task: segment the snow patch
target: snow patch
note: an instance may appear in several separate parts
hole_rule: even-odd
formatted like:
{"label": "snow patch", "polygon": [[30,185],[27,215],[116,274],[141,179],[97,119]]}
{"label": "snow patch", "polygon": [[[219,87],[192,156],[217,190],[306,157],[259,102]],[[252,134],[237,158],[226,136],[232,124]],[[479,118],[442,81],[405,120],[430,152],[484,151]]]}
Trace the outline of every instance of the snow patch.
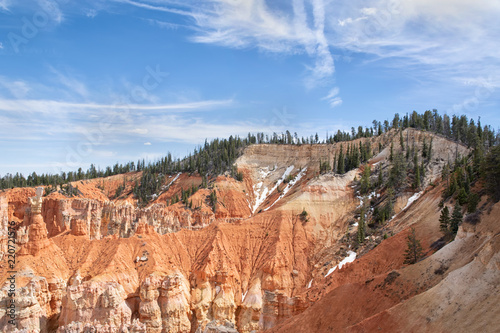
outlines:
{"label": "snow patch", "polygon": [[403,209],[401,210],[405,210],[407,208],[422,195],[422,192],[417,192],[419,193],[416,193],[409,198],[407,203]]}
{"label": "snow patch", "polygon": [[363,206],[364,202],[364,201],[363,197],[359,196],[356,197],[360,200],[360,204],[355,208],[359,208]]}
{"label": "snow patch", "polygon": [[[287,184],[279,198],[268,207],[265,209],[263,210],[266,211],[276,204],[279,200],[283,198],[292,187],[304,176],[307,170],[307,167],[304,168],[304,169],[300,171],[294,179]],[[283,179],[284,180],[286,176],[284,174]]]}
{"label": "snow patch", "polygon": [[[255,212],[260,205],[264,202],[268,195],[268,189],[269,188],[265,187],[264,188],[256,197],[254,206],[252,208],[252,213],[256,213]],[[262,183],[258,183],[261,185],[262,185]],[[260,189],[260,186],[259,187]]]}
{"label": "snow patch", "polygon": [[179,172],[174,178],[167,186],[167,189],[178,179],[181,174],[181,172]]}
{"label": "snow patch", "polygon": [[352,263],[356,258],[356,253],[357,252],[349,251],[347,252],[348,256],[343,259],[339,264],[329,270],[328,272],[325,276],[325,278],[329,275],[334,272],[337,267],[339,268],[339,270],[347,263]]}
{"label": "snow patch", "polygon": [[[274,187],[270,191],[266,186],[261,190],[262,184],[264,183],[260,182],[254,186],[254,194],[256,190],[260,190],[259,192],[256,196],[255,203],[252,209],[253,214],[261,204],[266,200],[268,196],[274,192],[277,188],[286,178],[291,172],[294,168],[294,165],[288,167],[285,171],[283,175],[276,183]],[[260,176],[264,178],[268,176],[270,172],[268,168],[264,168],[259,170]],[[275,168],[276,170],[276,165]]]}
{"label": "snow patch", "polygon": [[248,292],[248,289],[242,296],[242,302],[243,302]]}
{"label": "snow patch", "polygon": [[268,167],[264,168],[259,169],[259,175],[261,179],[262,177],[262,179],[267,177],[271,171],[270,171]]}

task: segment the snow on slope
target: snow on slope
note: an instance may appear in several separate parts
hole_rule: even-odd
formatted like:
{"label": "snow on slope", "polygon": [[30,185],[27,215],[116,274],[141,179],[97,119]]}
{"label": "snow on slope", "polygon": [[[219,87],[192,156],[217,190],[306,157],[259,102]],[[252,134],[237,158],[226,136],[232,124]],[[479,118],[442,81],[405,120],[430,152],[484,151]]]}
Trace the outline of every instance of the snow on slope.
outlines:
{"label": "snow on slope", "polygon": [[167,186],[167,189],[178,179],[181,174],[181,172],[179,172],[174,178]]}
{"label": "snow on slope", "polygon": [[326,275],[324,276],[326,277],[332,273],[334,272],[337,267],[340,269],[347,263],[349,263],[353,262],[356,258],[356,253],[352,251],[349,251],[347,252],[348,256],[343,259],[339,264],[330,269]]}
{"label": "snow on slope", "polygon": [[417,192],[419,193],[416,193],[408,199],[408,201],[404,208],[401,210],[405,210],[407,208],[422,195],[422,192]]}
{"label": "snow on slope", "polygon": [[263,210],[266,211],[276,204],[279,200],[283,198],[292,187],[304,176],[306,171],[307,171],[307,167],[306,167],[302,170],[301,170],[293,180],[289,182],[278,199],[271,204],[270,206]]}
{"label": "snow on slope", "polygon": [[[277,188],[286,178],[290,174],[294,168],[293,164],[287,168],[282,176],[276,183],[273,188],[269,191],[268,187],[264,187],[262,190],[263,182],[258,183],[253,186],[254,194],[257,190],[258,193],[255,196],[255,202],[252,209],[253,214],[263,202],[267,199],[269,195],[273,193]],[[259,170],[260,176],[261,181],[268,176],[270,172],[267,167]]]}

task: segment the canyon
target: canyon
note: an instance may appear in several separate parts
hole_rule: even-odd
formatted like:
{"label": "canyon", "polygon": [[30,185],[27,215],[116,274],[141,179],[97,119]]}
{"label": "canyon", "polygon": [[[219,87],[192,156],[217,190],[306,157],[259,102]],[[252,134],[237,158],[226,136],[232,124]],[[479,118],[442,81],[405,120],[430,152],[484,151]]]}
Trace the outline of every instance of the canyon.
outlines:
{"label": "canyon", "polygon": [[[426,166],[425,178],[419,190],[408,190],[398,193],[394,201],[394,215],[378,229],[373,231],[360,246],[354,247],[360,207],[371,209],[388,194],[383,191],[374,191],[365,197],[360,195],[358,183],[364,168],[369,166],[385,175],[389,174],[391,143],[396,142],[395,154],[402,154],[396,130],[379,136],[354,140],[355,145],[368,143],[374,153],[366,165],[343,174],[319,171],[323,160],[333,164],[342,143],[290,145],[258,144],[247,146],[235,164],[243,176],[240,182],[227,174],[213,177],[206,188],[201,187],[202,179],[198,174],[182,173],[167,175],[161,191],[145,206],[139,206],[131,192],[133,185],[140,177],[140,171],[103,178],[73,182],[80,194],[71,198],[57,191],[41,197],[34,188],[13,188],[0,193],[0,305],[0,331],[5,332],[242,332],[368,332],[380,330],[390,332],[495,332],[500,326],[500,220],[500,204],[481,196],[479,223],[462,223],[454,240],[438,249],[440,204],[444,187],[440,172],[445,164],[469,153],[468,148],[437,135],[407,128],[402,135],[421,151],[424,141],[433,143],[432,157]],[[9,288],[8,241],[10,224],[16,231],[16,325],[9,324]],[[413,265],[403,264],[410,226],[415,229],[424,249],[425,259]],[[169,200],[186,188],[200,187],[190,198],[192,208],[181,202],[170,204]],[[126,184],[122,195],[115,195],[120,184]],[[217,202],[211,205],[210,194],[216,193]]]}

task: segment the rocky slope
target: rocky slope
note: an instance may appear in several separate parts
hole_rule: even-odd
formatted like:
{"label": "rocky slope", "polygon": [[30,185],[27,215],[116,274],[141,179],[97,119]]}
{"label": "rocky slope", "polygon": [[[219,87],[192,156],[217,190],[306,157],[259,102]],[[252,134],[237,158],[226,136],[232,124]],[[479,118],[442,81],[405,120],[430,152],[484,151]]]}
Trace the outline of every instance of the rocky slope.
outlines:
{"label": "rocky slope", "polygon": [[[236,163],[244,176],[241,182],[225,176],[213,179],[207,189],[200,189],[190,197],[192,209],[180,202],[169,206],[168,201],[183,189],[202,183],[198,175],[179,174],[167,177],[161,193],[146,207],[139,208],[129,190],[141,174],[135,173],[75,183],[82,194],[71,198],[55,192],[44,198],[40,213],[34,212],[27,198],[35,196],[34,189],[13,189],[0,194],[1,250],[0,331],[11,332],[23,329],[34,332],[81,332],[93,329],[98,332],[246,332],[263,330],[317,332],[333,330],[371,331],[380,327],[388,331],[417,331],[425,324],[439,331],[467,327],[486,331],[497,322],[484,320],[483,327],[471,320],[453,321],[457,311],[498,318],[493,302],[498,299],[498,222],[498,205],[475,226],[463,225],[456,240],[435,253],[428,247],[440,237],[438,222],[441,187],[438,183],[441,167],[458,153],[466,155],[467,149],[434,135],[408,129],[403,135],[419,147],[433,136],[433,156],[426,168],[425,191],[408,207],[408,199],[417,197],[412,192],[399,194],[396,203],[396,216],[384,226],[384,232],[395,235],[386,239],[374,233],[367,243],[372,245],[354,251],[346,237],[356,232],[356,213],[361,203],[352,182],[360,177],[360,169],[341,175],[331,173],[319,174],[319,162],[327,160],[332,162],[341,145],[250,145]],[[7,260],[7,223],[13,221],[17,230],[16,277],[16,327],[8,323],[9,279]],[[407,267],[402,263],[409,225],[415,226],[429,257],[418,264]],[[376,155],[368,162],[387,172],[390,142],[400,140],[394,131],[379,137],[356,140],[356,144],[367,139]],[[124,194],[115,198],[116,187],[126,183]],[[208,195],[216,192],[217,202],[213,208]],[[481,309],[471,307],[477,303]]]}

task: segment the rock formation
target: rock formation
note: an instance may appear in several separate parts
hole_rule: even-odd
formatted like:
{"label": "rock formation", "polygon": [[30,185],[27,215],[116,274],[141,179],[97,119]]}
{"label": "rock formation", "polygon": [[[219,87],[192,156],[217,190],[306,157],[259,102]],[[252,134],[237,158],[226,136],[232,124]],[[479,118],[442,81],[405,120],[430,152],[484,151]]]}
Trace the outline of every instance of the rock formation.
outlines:
{"label": "rock formation", "polygon": [[17,254],[20,255],[30,255],[35,256],[39,253],[41,249],[46,248],[53,243],[48,239],[48,232],[45,223],[41,214],[42,210],[42,200],[43,188],[38,187],[36,191],[36,196],[31,198],[30,199],[31,209],[29,213],[24,216],[28,218],[29,223],[27,227],[27,234],[28,238],[27,241],[23,240],[22,242],[24,245]]}
{"label": "rock formation", "polygon": [[[495,316],[499,311],[486,306],[496,299],[498,281],[498,227],[492,222],[500,206],[485,202],[492,211],[477,227],[462,226],[456,240],[434,254],[431,245],[440,238],[438,221],[440,196],[439,169],[458,152],[467,154],[467,147],[451,145],[444,139],[434,135],[433,157],[427,166],[425,184],[432,184],[409,206],[408,199],[415,193],[402,193],[398,199],[395,216],[384,225],[384,232],[393,237],[372,234],[367,242],[374,246],[355,249],[350,239],[355,233],[361,198],[356,195],[352,180],[359,179],[360,169],[342,175],[319,172],[319,162],[336,157],[340,145],[251,145],[236,162],[244,176],[241,182],[223,175],[211,180],[209,189],[200,189],[189,198],[194,203],[191,208],[182,203],[170,204],[166,201],[183,188],[200,183],[200,176],[181,174],[168,178],[163,191],[147,207],[138,207],[132,196],[110,199],[108,183],[123,183],[118,177],[77,182],[83,195],[71,198],[55,193],[43,198],[38,190],[32,201],[33,189],[11,189],[0,195],[1,253],[5,258],[7,223],[12,220],[16,224],[18,252],[16,289],[18,309],[17,327],[8,324],[4,305],[0,309],[0,331],[29,330],[35,332],[235,332],[246,333],[266,330],[304,332],[333,330],[372,331],[380,327],[389,331],[411,331],[424,322],[418,313],[426,313],[436,331],[442,331],[440,320],[450,321],[458,307],[448,306],[439,315],[439,305],[431,302],[432,297],[442,297],[471,307],[475,299]],[[430,258],[410,267],[403,265],[402,255],[409,226],[415,226]],[[377,152],[369,163],[389,172],[388,146],[395,133],[388,133],[379,137],[358,139],[355,143],[366,140]],[[446,289],[446,284],[456,284],[461,270],[480,293],[474,298],[463,288],[456,287],[468,300],[461,301]],[[0,304],[9,302],[7,272],[0,273]],[[430,134],[407,129],[417,145]],[[381,200],[385,193],[372,193],[367,201]],[[354,262],[340,265],[351,252],[357,256]],[[214,191],[219,199],[213,208],[210,203],[209,195]],[[404,317],[410,310],[408,303],[420,310],[413,316]],[[451,247],[460,247],[459,253],[468,255],[467,260],[454,253]],[[473,331],[482,328],[466,322],[461,323]],[[492,296],[486,293],[487,288],[495,291]],[[431,303],[432,309],[419,309]],[[130,176],[133,180],[141,178],[138,174]],[[485,279],[488,283],[479,283],[476,279]]]}

